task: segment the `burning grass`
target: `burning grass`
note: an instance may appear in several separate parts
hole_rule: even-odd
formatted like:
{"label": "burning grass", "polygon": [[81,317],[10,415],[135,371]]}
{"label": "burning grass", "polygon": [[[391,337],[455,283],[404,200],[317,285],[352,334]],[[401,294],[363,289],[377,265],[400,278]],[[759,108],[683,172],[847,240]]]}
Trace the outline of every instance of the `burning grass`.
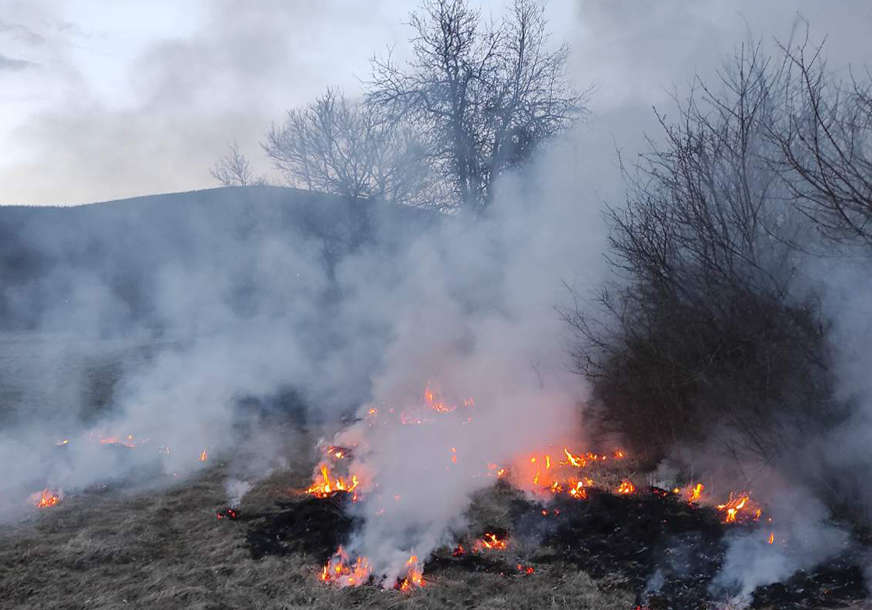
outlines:
{"label": "burning grass", "polygon": [[[633,596],[619,587],[601,585],[574,570],[554,570],[523,579],[500,575],[498,571],[470,571],[461,563],[421,570],[425,586],[407,593],[375,587],[341,588],[323,584],[318,576],[327,558],[317,548],[329,549],[335,539],[318,538],[344,515],[340,497],[322,499],[291,496],[287,490],[306,488],[310,464],[305,467],[277,474],[256,486],[243,500],[237,520],[216,519],[215,509],[227,501],[224,490],[225,474],[218,463],[204,470],[199,479],[159,492],[136,493],[120,488],[69,496],[51,510],[35,511],[31,519],[0,533],[0,597],[5,608],[84,607],[108,608],[127,607],[193,608],[235,607],[282,608],[504,608],[539,609],[544,598],[554,608],[629,609]],[[248,533],[270,522],[284,524],[305,533],[307,526],[324,523],[318,535],[310,534],[319,544],[286,547],[282,552],[253,558]],[[295,520],[295,527],[276,518],[303,510],[308,517]]]}
{"label": "burning grass", "polygon": [[[494,478],[495,485],[475,495],[463,530],[454,532],[454,541],[427,557],[409,556],[405,570],[395,583],[375,583],[364,558],[348,557],[343,547],[357,526],[353,490],[305,494],[311,486],[311,462],[299,459],[297,468],[277,474],[255,486],[237,507],[225,507],[225,472],[219,459],[211,457],[198,479],[158,492],[145,493],[110,487],[99,493],[70,494],[48,510],[34,510],[31,519],[0,534],[0,597],[8,607],[117,607],[406,608],[632,608],[638,604],[653,608],[705,608],[709,581],[723,558],[724,533],[741,527],[767,535],[754,520],[741,517],[755,512],[739,495],[725,501],[725,508],[700,506],[701,485],[669,492],[643,487],[628,465],[620,472],[586,470],[602,484],[586,487],[583,500],[566,489],[534,500],[509,482],[509,477]],[[808,608],[860,599],[866,595],[858,565],[843,558],[829,566],[753,592],[754,608]],[[655,570],[662,571],[663,581],[657,596],[644,593]],[[627,493],[616,493],[625,480],[635,487]],[[735,522],[725,523],[729,508],[737,508]],[[327,451],[347,455],[347,449]],[[379,586],[349,586],[364,582]]]}

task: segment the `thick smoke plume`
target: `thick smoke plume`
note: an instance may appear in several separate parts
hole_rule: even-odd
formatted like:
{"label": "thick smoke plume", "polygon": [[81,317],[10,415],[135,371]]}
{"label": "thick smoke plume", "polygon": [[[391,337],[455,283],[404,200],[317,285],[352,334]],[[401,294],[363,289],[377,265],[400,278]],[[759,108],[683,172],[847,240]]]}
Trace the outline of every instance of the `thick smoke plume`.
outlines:
{"label": "thick smoke plume", "polygon": [[[365,521],[349,549],[370,558],[375,572],[390,585],[412,552],[423,558],[461,521],[471,493],[490,484],[488,464],[509,462],[521,453],[585,437],[580,418],[587,390],[567,359],[566,329],[556,309],[567,297],[566,284],[587,295],[603,281],[606,231],[600,215],[603,200],[620,203],[622,186],[613,148],[618,144],[629,159],[651,117],[640,119],[638,100],[593,114],[588,125],[541,152],[530,166],[499,181],[491,213],[475,223],[461,217],[399,218],[391,211],[372,209],[375,238],[357,248],[344,247],[343,211],[326,212],[317,223],[286,218],[257,198],[270,199],[270,189],[229,190],[219,205],[197,203],[187,210],[117,213],[97,208],[83,221],[88,239],[61,223],[4,224],[5,248],[33,250],[35,273],[23,279],[10,272],[2,288],[4,320],[0,460],[15,466],[0,484],[3,519],[27,514],[29,494],[46,486],[72,494],[106,481],[155,482],[156,474],[185,476],[218,460],[229,460],[228,504],[237,505],[255,479],[283,466],[288,437],[273,424],[299,417],[333,432],[342,416],[355,412],[360,420],[327,441],[356,446],[352,464],[369,488],[358,507]],[[809,438],[809,452],[842,469],[846,479],[865,476],[869,467],[868,440],[872,435],[872,389],[869,385],[869,264],[863,259],[847,269],[803,269],[810,285],[821,288],[824,311],[832,322],[839,393],[853,405],[850,418],[827,438]],[[743,594],[837,553],[848,544],[845,533],[826,522],[829,515],[813,495],[772,473],[754,497],[771,504],[776,540],[788,540],[791,549],[741,537],[732,540],[718,587]],[[399,414],[427,412],[423,394],[428,387],[457,409],[424,424],[395,424]],[[868,486],[844,485],[865,492],[848,500],[872,511]],[[118,439],[109,450],[99,440]],[[148,221],[155,231],[136,231]]]}

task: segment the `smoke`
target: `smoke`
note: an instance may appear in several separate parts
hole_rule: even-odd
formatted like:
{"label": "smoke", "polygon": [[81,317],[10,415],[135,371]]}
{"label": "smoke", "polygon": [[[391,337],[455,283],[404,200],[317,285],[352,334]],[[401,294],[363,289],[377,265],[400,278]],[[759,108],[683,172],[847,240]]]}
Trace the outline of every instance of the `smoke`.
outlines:
{"label": "smoke", "polygon": [[[0,484],[4,519],[24,514],[29,494],[46,486],[74,493],[107,481],[160,483],[169,475],[187,476],[219,460],[228,460],[227,503],[237,505],[254,481],[285,465],[288,436],[274,424],[303,414],[309,422],[335,424],[351,409],[360,420],[331,440],[355,448],[352,466],[368,487],[358,506],[365,522],[348,549],[369,558],[375,572],[391,585],[412,553],[425,558],[461,522],[471,494],[489,485],[488,464],[509,462],[522,452],[585,437],[579,422],[587,389],[566,358],[566,328],[554,308],[566,299],[566,284],[587,295],[604,280],[605,229],[601,217],[602,201],[619,202],[622,188],[613,148],[640,147],[639,134],[652,123],[635,88],[570,136],[544,149],[531,166],[500,180],[491,214],[477,223],[455,217],[408,220],[391,210],[374,211],[375,241],[356,250],[343,245],[343,212],[329,209],[317,217],[290,217],[270,203],[270,189],[231,190],[176,209],[136,201],[150,211],[81,209],[79,233],[65,223],[41,219],[4,227],[10,246],[36,251],[33,273],[20,281],[13,276],[1,287],[6,326],[2,357],[3,430],[0,434],[0,461],[16,466]],[[852,272],[826,273],[825,308],[835,327],[840,392],[857,406],[850,420],[825,439],[814,439],[813,450],[850,477],[869,470],[867,441],[872,433],[872,388],[868,380],[870,327],[864,265]],[[742,593],[825,559],[844,548],[845,535],[826,522],[827,513],[813,495],[778,487],[760,497],[773,503],[775,539],[789,541],[790,547],[741,536],[732,539],[717,586]],[[428,385],[456,410],[435,415],[422,397]],[[130,436],[134,448],[99,441]],[[870,507],[869,487],[858,486],[862,506]],[[615,51],[617,66],[633,53]],[[405,412],[414,422],[396,423]],[[197,457],[208,450],[205,466]]]}

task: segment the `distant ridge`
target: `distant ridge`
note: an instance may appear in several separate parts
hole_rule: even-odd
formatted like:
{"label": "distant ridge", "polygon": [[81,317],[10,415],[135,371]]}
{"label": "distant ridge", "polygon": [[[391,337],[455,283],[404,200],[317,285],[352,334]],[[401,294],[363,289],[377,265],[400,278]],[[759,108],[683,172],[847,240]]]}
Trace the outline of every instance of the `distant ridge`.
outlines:
{"label": "distant ridge", "polygon": [[73,206],[0,206],[0,328],[30,328],[39,325],[43,312],[59,300],[73,298],[77,282],[94,281],[110,293],[106,298],[119,299],[135,318],[151,309],[150,291],[157,275],[174,266],[232,269],[241,255],[247,255],[265,240],[302,241],[319,252],[328,275],[333,266],[350,252],[367,243],[386,248],[439,222],[441,216],[428,210],[373,201],[350,201],[336,196],[284,187],[251,186],[218,188],[177,193],[151,195]]}

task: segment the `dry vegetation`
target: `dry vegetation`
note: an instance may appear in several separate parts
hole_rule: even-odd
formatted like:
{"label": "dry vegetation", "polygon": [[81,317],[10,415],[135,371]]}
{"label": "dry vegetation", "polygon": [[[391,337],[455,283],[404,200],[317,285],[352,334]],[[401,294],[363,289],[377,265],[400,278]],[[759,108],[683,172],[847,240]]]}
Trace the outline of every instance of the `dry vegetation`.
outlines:
{"label": "dry vegetation", "polygon": [[[318,563],[301,554],[252,560],[244,538],[250,523],[217,520],[214,513],[226,500],[224,492],[225,466],[215,463],[196,478],[157,492],[111,489],[66,497],[59,506],[41,511],[23,523],[7,528],[0,538],[0,599],[4,608],[284,608],[473,608],[633,608],[633,597],[620,582],[596,582],[572,567],[556,564],[538,567],[536,574],[523,577],[445,569],[433,576],[423,590],[407,594],[370,587],[340,590],[317,581]],[[300,468],[276,474],[248,493],[240,509],[245,516],[274,509],[274,501],[283,499],[307,481],[308,469]]]}

